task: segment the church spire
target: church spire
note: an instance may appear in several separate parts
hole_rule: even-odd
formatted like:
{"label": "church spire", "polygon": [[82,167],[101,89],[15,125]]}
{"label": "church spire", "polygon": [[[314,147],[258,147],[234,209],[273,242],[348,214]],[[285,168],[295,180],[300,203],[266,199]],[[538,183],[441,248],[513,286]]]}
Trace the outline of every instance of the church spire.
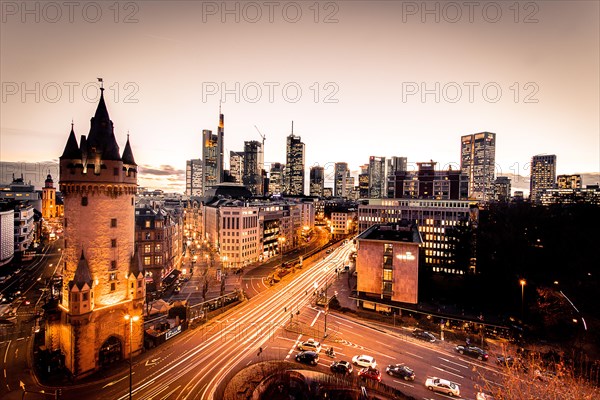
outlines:
{"label": "church spire", "polygon": [[[91,120],[91,125],[89,133],[87,137],[87,142],[88,150],[95,149],[95,153],[100,153],[103,160],[121,160],[119,149],[114,133],[113,122],[110,120],[103,93],[105,88],[101,87],[100,90],[100,99],[94,116]],[[89,155],[93,153],[93,151],[88,151]],[[98,79],[102,84],[102,78]]]}

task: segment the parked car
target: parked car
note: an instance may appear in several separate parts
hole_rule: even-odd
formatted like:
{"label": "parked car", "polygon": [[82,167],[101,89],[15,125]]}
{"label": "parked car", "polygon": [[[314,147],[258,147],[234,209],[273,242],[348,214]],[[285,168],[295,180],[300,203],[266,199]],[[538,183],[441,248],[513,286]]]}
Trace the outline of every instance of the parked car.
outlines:
{"label": "parked car", "polygon": [[305,342],[299,343],[297,347],[301,351],[305,351],[310,350],[315,352],[318,353],[321,351],[321,346],[320,342],[314,340],[313,338],[309,339]]}
{"label": "parked car", "polygon": [[375,380],[379,382],[381,382],[382,376],[381,372],[378,369],[370,367],[365,367],[367,368],[364,368],[359,371],[358,376],[364,379],[368,379]]}
{"label": "parked car", "polygon": [[352,358],[352,362],[353,364],[364,368],[365,367],[370,367],[375,368],[377,364],[375,360],[372,356],[364,355],[357,355]]}
{"label": "parked car", "polygon": [[418,339],[430,342],[432,343],[436,341],[436,340],[435,336],[431,333],[426,331],[423,331],[419,329],[415,329],[412,333],[413,336]]}
{"label": "parked car", "polygon": [[478,392],[476,396],[476,400],[495,400],[495,396],[494,398],[492,395],[484,393],[485,392]]}
{"label": "parked car", "polygon": [[467,355],[478,359],[483,361],[487,361],[489,356],[487,352],[486,351],[475,346],[466,346],[460,345],[455,347],[455,349],[458,353]]}
{"label": "parked car", "polygon": [[431,377],[426,380],[425,385],[429,390],[438,392],[443,393],[449,396],[460,396],[460,389],[457,383],[435,377]]}
{"label": "parked car", "polygon": [[335,361],[331,364],[330,368],[332,372],[336,373],[340,373],[345,375],[349,375],[353,372],[353,368],[350,362],[346,361]]}
{"label": "parked car", "polygon": [[408,381],[415,381],[415,374],[413,370],[405,365],[401,364],[396,364],[394,365],[390,365],[386,368],[386,372],[388,375],[398,377]]}
{"label": "parked car", "polygon": [[317,353],[313,351],[303,351],[301,352],[295,356],[295,360],[299,362],[311,365],[317,365],[318,361],[319,361],[319,357]]}

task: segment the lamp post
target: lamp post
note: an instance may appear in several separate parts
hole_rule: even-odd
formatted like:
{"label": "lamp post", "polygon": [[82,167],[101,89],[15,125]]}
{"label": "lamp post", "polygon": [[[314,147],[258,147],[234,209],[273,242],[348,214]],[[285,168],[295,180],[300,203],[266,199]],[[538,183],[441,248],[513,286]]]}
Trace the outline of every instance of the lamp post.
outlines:
{"label": "lamp post", "polygon": [[521,310],[522,320],[524,317],[524,286],[526,285],[526,281],[525,279],[521,279],[519,282],[521,286],[522,291],[522,299]]}
{"label": "lamp post", "polygon": [[129,348],[130,352],[129,357],[129,399],[131,400],[132,398],[132,333],[133,321],[137,322],[139,320],[139,316],[137,315],[132,316],[128,314],[127,313],[124,317],[125,321],[129,321]]}

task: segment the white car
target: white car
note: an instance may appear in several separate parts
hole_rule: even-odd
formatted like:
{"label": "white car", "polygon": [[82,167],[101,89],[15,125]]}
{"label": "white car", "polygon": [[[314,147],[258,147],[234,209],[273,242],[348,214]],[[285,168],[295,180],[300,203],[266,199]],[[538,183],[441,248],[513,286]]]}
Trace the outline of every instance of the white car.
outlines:
{"label": "white car", "polygon": [[487,394],[483,392],[478,392],[476,398],[476,400],[494,400],[494,397],[489,394]]}
{"label": "white car", "polygon": [[431,377],[426,380],[425,385],[429,390],[439,392],[445,394],[449,396],[460,396],[460,389],[457,383],[435,377]]}
{"label": "white car", "polygon": [[377,364],[375,360],[372,356],[364,355],[357,355],[352,358],[352,363],[355,365],[366,368],[371,367],[371,368],[375,368]]}
{"label": "white car", "polygon": [[316,342],[313,338],[309,339],[305,342],[298,344],[298,349],[302,351],[313,351],[317,353],[321,352],[321,345],[317,340]]}

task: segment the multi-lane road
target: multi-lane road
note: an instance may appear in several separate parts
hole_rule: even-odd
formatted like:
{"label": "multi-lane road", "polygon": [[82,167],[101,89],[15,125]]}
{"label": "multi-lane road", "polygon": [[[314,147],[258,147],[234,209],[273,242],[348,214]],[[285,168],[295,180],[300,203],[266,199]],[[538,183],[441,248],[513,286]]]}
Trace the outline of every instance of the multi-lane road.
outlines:
{"label": "multi-lane road", "polygon": [[[384,375],[383,382],[400,389],[407,394],[424,399],[440,399],[446,396],[429,392],[423,385],[427,376],[438,376],[461,384],[461,398],[475,399],[475,386],[480,375],[497,373],[495,366],[460,356],[452,351],[448,343],[425,343],[414,340],[408,331],[394,331],[332,313],[327,314],[327,334],[325,338],[325,316],[323,307],[315,307],[315,293],[322,293],[326,283],[336,283],[337,273],[348,261],[353,245],[349,243],[314,262],[312,267],[299,270],[283,282],[256,294],[246,302],[204,325],[190,330],[162,345],[134,359],[132,392],[134,398],[142,400],[220,399],[226,384],[234,374],[246,366],[259,361],[286,359],[293,362],[297,344],[310,338],[321,340],[325,348],[334,346],[337,359],[349,360],[356,354],[366,354],[375,357],[380,368],[384,369],[388,364],[405,363],[415,371],[417,378],[413,383]],[[62,399],[126,399],[129,395],[128,369],[121,374],[95,383],[62,388]],[[4,363],[25,368],[23,362],[27,349],[17,345],[27,340],[15,338],[4,342],[1,347]],[[23,378],[11,378],[11,371],[0,378],[4,390],[15,390]],[[318,366],[309,367],[326,373],[333,359],[322,354]],[[48,259],[46,266],[58,263],[60,255],[56,248],[50,251],[57,254]],[[38,271],[32,277],[36,283],[28,289],[33,293],[39,284],[36,278]],[[52,268],[46,268],[40,282],[52,273]],[[333,288],[328,290],[328,298],[333,294]],[[27,387],[33,387],[33,382],[27,381]],[[33,295],[30,301],[37,301]]]}

